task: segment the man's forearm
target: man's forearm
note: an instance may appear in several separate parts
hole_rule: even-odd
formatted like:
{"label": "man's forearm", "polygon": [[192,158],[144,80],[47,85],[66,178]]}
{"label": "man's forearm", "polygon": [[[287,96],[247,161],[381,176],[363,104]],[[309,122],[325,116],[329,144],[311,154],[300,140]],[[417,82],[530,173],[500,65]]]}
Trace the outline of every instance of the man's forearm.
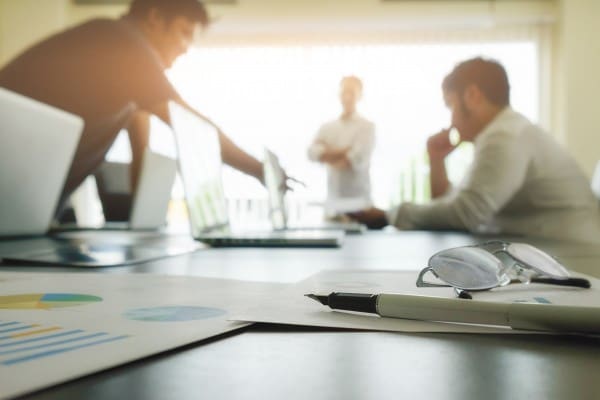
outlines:
{"label": "man's forearm", "polygon": [[130,171],[130,187],[133,194],[136,192],[143,159],[144,151],[148,146],[149,142],[150,118],[149,114],[140,111],[133,115],[127,128],[132,154],[132,159]]}
{"label": "man's forearm", "polygon": [[[204,115],[199,112],[194,108],[189,105],[179,97],[176,101],[181,105],[197,116],[215,127],[218,131],[221,150],[221,156],[224,163],[242,172],[253,176],[262,183],[264,183],[263,167],[261,162],[237,146],[230,138],[226,136],[214,122]],[[165,104],[164,108],[168,110]],[[171,122],[167,119],[169,123]]]}
{"label": "man's forearm", "polygon": [[334,150],[327,149],[320,157],[320,161],[324,163],[333,164],[345,161],[348,161],[347,157],[348,149]]}
{"label": "man's forearm", "polygon": [[224,163],[240,171],[255,177],[257,179],[262,183],[264,182],[263,165],[259,160],[244,151],[240,148],[230,139],[223,133],[219,130],[219,136],[221,148],[221,155]]}
{"label": "man's forearm", "polygon": [[447,191],[449,187],[449,182],[448,178],[444,159],[430,159],[430,180],[431,198],[437,198],[443,196]]}

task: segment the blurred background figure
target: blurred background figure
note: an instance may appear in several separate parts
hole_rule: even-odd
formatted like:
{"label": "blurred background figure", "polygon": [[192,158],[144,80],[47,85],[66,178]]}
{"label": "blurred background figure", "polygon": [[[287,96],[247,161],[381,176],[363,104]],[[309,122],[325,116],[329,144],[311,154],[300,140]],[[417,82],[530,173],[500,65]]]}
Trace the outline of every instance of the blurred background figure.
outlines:
{"label": "blurred background figure", "polygon": [[309,159],[324,164],[327,169],[328,180],[327,201],[327,214],[331,217],[346,211],[354,211],[371,206],[370,161],[375,142],[375,128],[372,122],[357,113],[357,104],[362,96],[362,83],[360,79],[354,76],[347,76],[340,81],[340,100],[342,107],[342,113],[338,118],[322,125],[308,150]]}
{"label": "blurred background figure", "polygon": [[351,216],[371,227],[380,227],[388,223],[401,229],[462,230],[475,233],[520,235],[586,242],[598,243],[600,236],[600,217],[597,200],[591,191],[589,182],[573,158],[555,139],[510,106],[510,85],[504,67],[497,61],[478,57],[461,62],[443,79],[442,88],[444,100],[451,114],[451,126],[457,129],[461,141],[474,142],[474,158],[461,183],[454,188],[448,178],[445,160],[458,147],[450,140],[450,129],[445,129],[430,137],[427,144],[430,163],[430,183],[433,200],[427,204],[404,203],[388,212],[374,208]]}
{"label": "blurred background figure", "polygon": [[[184,100],[165,75],[165,71],[190,49],[195,37],[209,26],[210,18],[204,4],[198,0],[134,0],[121,18],[95,18],[48,37],[23,52],[0,69],[0,86],[82,117],[85,122],[85,127],[61,195],[57,216],[60,217],[68,198],[87,177],[97,171],[121,129],[128,129],[132,158],[130,187],[136,187],[143,155],[149,141],[150,115],[155,115],[169,125],[168,101],[176,102],[211,124],[218,130],[223,161],[232,167],[263,182],[262,163],[240,148],[211,121]],[[128,204],[124,204],[122,214],[127,215]],[[124,196],[115,201],[126,201]]]}

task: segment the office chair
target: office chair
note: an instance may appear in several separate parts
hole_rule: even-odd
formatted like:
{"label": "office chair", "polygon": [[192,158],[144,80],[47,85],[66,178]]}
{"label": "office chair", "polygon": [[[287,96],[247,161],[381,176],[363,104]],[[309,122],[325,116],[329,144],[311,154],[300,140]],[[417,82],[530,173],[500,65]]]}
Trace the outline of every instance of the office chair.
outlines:
{"label": "office chair", "polygon": [[105,161],[94,174],[96,181],[98,192],[103,209],[104,215],[106,221],[128,221],[130,216],[132,203],[132,195],[130,187],[129,174],[130,164]]}

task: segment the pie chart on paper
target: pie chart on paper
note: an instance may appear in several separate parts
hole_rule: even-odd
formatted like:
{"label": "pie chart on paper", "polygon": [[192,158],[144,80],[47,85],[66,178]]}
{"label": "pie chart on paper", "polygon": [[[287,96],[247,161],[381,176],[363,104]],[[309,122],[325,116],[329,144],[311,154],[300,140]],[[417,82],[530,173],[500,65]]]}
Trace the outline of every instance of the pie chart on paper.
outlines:
{"label": "pie chart on paper", "polygon": [[81,294],[55,293],[48,293],[44,294],[24,294],[5,296],[0,296],[0,309],[37,309],[48,310],[56,308],[74,307],[102,301],[101,297],[91,295]]}

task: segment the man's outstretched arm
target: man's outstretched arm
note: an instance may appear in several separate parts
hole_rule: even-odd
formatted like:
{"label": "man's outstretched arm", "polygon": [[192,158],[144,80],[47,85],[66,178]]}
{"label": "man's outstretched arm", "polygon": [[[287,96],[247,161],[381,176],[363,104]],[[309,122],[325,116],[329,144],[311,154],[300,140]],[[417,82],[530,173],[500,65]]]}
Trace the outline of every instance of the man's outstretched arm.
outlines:
{"label": "man's outstretched arm", "polygon": [[[221,150],[221,155],[223,162],[240,171],[256,178],[264,184],[263,167],[261,162],[243,150],[238,146],[226,135],[222,131],[214,122],[181,99],[175,101],[197,116],[215,127],[218,132]],[[171,123],[168,110],[168,103],[166,102],[153,108],[152,112],[160,118],[171,127]]]}

